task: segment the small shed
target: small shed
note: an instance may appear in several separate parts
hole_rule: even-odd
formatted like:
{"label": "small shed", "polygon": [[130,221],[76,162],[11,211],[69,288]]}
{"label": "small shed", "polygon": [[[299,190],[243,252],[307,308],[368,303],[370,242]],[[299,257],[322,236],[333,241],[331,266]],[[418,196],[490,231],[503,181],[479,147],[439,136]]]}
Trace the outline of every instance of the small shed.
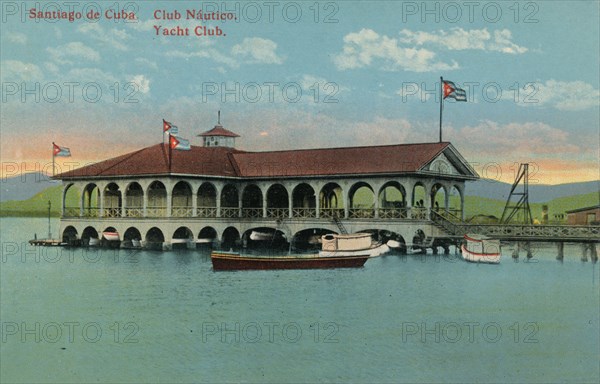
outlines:
{"label": "small shed", "polygon": [[594,206],[576,209],[574,210],[566,211],[567,217],[567,224],[572,225],[588,225],[597,224],[600,220],[600,204]]}

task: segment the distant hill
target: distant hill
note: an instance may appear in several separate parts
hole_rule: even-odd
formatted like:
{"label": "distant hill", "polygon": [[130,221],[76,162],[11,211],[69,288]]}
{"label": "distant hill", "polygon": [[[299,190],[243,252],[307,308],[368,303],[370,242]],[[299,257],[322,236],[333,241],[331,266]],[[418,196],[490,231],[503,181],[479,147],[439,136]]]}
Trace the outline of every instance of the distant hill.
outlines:
{"label": "distant hill", "polygon": [[[592,193],[596,193],[600,195],[600,181],[584,182],[553,185],[535,184],[529,183],[529,199],[530,203],[543,203],[555,199],[577,195],[582,195]],[[465,195],[470,196],[483,197],[491,199],[506,201],[510,193],[512,184],[505,183],[489,179],[481,179],[474,182],[467,182]],[[599,203],[597,198],[595,204]],[[520,192],[523,187],[519,187]]]}
{"label": "distant hill", "polygon": [[0,202],[12,200],[25,200],[30,198],[45,189],[54,186],[60,185],[60,181],[56,181],[52,180],[46,175],[38,172],[34,172],[8,178],[0,178]]}
{"label": "distant hill", "polygon": [[[57,185],[45,189],[26,200],[15,200],[0,202],[0,216],[25,217],[47,217],[48,213],[48,201],[51,201],[51,216],[56,217],[60,217],[61,207],[60,203],[62,194],[62,186]],[[66,201],[71,206],[76,206],[77,202],[75,201]]]}

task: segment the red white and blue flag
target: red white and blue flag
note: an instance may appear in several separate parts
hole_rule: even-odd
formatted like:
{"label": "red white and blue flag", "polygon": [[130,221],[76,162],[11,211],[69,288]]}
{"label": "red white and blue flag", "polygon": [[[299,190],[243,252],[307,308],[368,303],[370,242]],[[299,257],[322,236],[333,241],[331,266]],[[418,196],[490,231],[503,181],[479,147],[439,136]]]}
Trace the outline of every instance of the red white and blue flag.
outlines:
{"label": "red white and blue flag", "polygon": [[449,97],[454,99],[457,101],[462,101],[466,102],[467,98],[466,91],[456,86],[456,84],[451,81],[443,80],[443,100]]}
{"label": "red white and blue flag", "polygon": [[189,140],[177,136],[171,135],[169,135],[169,139],[170,147],[171,149],[182,150],[191,150],[191,146],[190,145]]}
{"label": "red white and blue flag", "polygon": [[62,147],[55,144],[55,143],[51,143],[53,144],[53,156],[58,157],[70,157],[71,155],[70,149],[66,147]]}

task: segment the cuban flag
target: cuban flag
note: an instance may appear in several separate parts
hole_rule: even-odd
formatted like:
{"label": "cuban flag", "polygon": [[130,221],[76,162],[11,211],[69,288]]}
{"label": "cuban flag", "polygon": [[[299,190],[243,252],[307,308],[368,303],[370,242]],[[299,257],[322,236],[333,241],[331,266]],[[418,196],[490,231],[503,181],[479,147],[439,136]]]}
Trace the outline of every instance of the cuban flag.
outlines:
{"label": "cuban flag", "polygon": [[466,91],[462,89],[457,87],[452,81],[443,80],[443,100],[449,97],[454,99],[457,101],[462,101],[466,102],[467,98]]}
{"label": "cuban flag", "polygon": [[170,130],[172,125],[171,123],[163,119],[163,131],[166,132]]}
{"label": "cuban flag", "polygon": [[181,150],[191,150],[191,146],[190,145],[189,140],[176,136],[172,135],[171,134],[169,140],[170,144],[170,148],[172,149]]}
{"label": "cuban flag", "polygon": [[70,157],[71,155],[70,149],[66,147],[62,147],[55,144],[55,143],[51,143],[53,144],[53,156],[58,157]]}

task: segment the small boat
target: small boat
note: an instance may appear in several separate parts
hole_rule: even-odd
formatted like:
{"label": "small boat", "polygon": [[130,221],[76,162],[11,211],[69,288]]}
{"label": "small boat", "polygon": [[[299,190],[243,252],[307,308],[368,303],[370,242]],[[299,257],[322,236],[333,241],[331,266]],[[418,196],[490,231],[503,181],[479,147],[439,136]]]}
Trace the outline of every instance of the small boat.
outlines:
{"label": "small boat", "polygon": [[340,268],[358,268],[363,266],[370,255],[364,253],[362,255],[348,256],[332,256],[324,257],[317,254],[297,255],[267,256],[258,256],[242,255],[237,252],[214,251],[210,254],[214,271],[231,270],[267,270],[290,269],[317,269]]}
{"label": "small boat", "polygon": [[212,244],[212,243],[214,239],[210,238],[200,238],[196,240],[196,244]]}
{"label": "small boat", "polygon": [[386,242],[386,244],[387,246],[393,249],[395,249],[402,248],[403,244],[396,240],[391,239]]}
{"label": "small boat", "polygon": [[363,254],[367,254],[371,257],[377,257],[390,251],[390,247],[388,245],[373,241],[370,233],[355,233],[353,234],[344,234],[340,235],[334,234],[327,234],[322,236],[322,249],[319,253],[319,255],[324,257],[337,256],[350,256]]}
{"label": "small boat", "polygon": [[133,239],[131,241],[132,243],[132,247],[136,248],[140,248],[142,247],[141,240]]}
{"label": "small boat", "polygon": [[269,241],[273,240],[275,236],[275,232],[270,233],[268,232],[263,232],[255,231],[253,230],[249,236],[250,240],[257,241]]}
{"label": "small boat", "polygon": [[89,241],[88,245],[91,246],[98,246],[100,244],[100,240],[99,238],[95,238],[91,237],[90,239],[89,237]]}
{"label": "small boat", "polygon": [[501,258],[500,241],[496,239],[492,239],[484,235],[470,234],[465,234],[464,237],[465,242],[461,246],[461,254],[463,259],[470,262],[485,263],[498,264]]}
{"label": "small boat", "polygon": [[108,241],[118,241],[120,240],[118,232],[104,231],[102,234],[103,238],[107,240]]}

